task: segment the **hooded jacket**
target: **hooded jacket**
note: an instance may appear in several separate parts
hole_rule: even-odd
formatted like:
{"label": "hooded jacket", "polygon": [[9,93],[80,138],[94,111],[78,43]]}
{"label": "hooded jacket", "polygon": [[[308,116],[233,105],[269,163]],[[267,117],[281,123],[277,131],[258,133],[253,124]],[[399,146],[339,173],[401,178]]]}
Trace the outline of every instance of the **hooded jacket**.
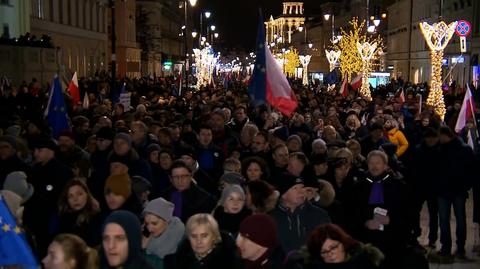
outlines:
{"label": "hooded jacket", "polygon": [[[133,213],[126,211],[122,210],[118,210],[109,215],[103,224],[102,233],[103,234],[107,225],[111,223],[116,223],[122,227],[127,237],[128,243],[128,257],[124,264],[122,265],[122,269],[154,269],[151,265],[146,262],[142,255],[141,242],[141,225],[139,219]],[[105,250],[102,245],[100,254],[101,268],[112,268],[108,263],[105,253]]]}

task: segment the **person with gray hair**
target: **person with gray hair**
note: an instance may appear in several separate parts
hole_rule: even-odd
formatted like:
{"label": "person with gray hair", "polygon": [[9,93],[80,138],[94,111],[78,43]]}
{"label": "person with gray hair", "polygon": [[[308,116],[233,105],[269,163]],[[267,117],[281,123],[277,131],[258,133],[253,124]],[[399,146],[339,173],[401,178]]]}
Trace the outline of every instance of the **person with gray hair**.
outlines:
{"label": "person with gray hair", "polygon": [[405,183],[399,176],[391,172],[388,166],[388,158],[386,154],[379,150],[372,150],[367,157],[367,162],[368,170],[365,174],[361,175],[348,196],[351,200],[345,202],[346,206],[347,214],[350,218],[348,222],[352,224],[352,231],[354,231],[357,238],[366,243],[371,243],[382,251],[386,257],[385,264],[386,268],[398,268],[398,264],[401,264],[403,256],[401,254],[406,252],[409,229],[407,209],[410,201],[406,199],[409,197]]}
{"label": "person with gray hair", "polygon": [[319,137],[312,142],[312,155],[317,154],[326,154],[327,150],[327,146],[325,141]]}
{"label": "person with gray hair", "polygon": [[247,217],[252,214],[252,211],[246,207],[246,196],[244,191],[240,185],[232,184],[234,185],[230,185],[223,190],[221,197],[216,208],[213,213],[214,217],[217,221],[221,230],[229,233],[235,237],[238,233],[240,223]]}

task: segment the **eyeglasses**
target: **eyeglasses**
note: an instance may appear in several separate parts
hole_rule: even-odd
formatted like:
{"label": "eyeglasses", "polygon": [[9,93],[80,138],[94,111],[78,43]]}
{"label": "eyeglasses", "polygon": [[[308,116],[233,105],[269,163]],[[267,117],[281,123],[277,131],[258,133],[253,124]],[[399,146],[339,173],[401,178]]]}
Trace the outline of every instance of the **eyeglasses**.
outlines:
{"label": "eyeglasses", "polygon": [[174,180],[185,180],[190,178],[191,176],[190,174],[187,174],[183,175],[179,175],[170,177]]}
{"label": "eyeglasses", "polygon": [[327,256],[331,254],[336,250],[338,249],[341,243],[336,243],[338,244],[334,245],[329,249],[324,251],[321,251],[321,256]]}

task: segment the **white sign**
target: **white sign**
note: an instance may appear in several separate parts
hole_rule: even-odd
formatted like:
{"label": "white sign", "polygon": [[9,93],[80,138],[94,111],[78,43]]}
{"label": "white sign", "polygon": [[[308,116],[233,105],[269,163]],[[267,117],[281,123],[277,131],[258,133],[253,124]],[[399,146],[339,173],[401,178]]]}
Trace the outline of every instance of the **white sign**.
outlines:
{"label": "white sign", "polygon": [[465,36],[461,36],[460,39],[460,49],[462,53],[465,53],[467,50],[466,38]]}
{"label": "white sign", "polygon": [[121,93],[119,97],[119,103],[120,103],[124,106],[124,110],[125,112],[129,111],[130,107],[131,99],[131,93],[127,92],[128,93]]}

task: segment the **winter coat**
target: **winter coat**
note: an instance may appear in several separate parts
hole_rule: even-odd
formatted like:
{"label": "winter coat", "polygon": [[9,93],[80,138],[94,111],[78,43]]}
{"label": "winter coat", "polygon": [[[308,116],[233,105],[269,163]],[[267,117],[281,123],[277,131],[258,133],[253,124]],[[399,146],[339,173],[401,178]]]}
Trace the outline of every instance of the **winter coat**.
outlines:
{"label": "winter coat", "polygon": [[71,151],[65,152],[57,152],[57,157],[62,163],[66,165],[72,169],[77,167],[80,171],[80,175],[87,178],[90,176],[91,165],[90,160],[90,155],[86,151],[75,145]]}
{"label": "winter coat", "polygon": [[[147,161],[143,159],[142,160],[136,151],[137,150],[131,149],[127,154],[127,156],[129,160],[129,169],[128,173],[130,177],[137,176],[141,176],[150,181],[151,183],[152,179],[152,173],[149,165]],[[109,158],[112,158],[110,157],[117,154],[113,151],[109,153]]]}
{"label": "winter coat", "polygon": [[359,244],[355,246],[347,253],[345,262],[339,263],[326,263],[319,257],[312,257],[305,247],[300,250],[289,255],[285,268],[286,269],[313,269],[317,268],[334,269],[375,269],[379,267],[384,258],[383,253],[377,248],[369,244],[357,243]]}
{"label": "winter coat", "polygon": [[227,268],[236,269],[241,269],[241,262],[235,242],[228,234],[221,233],[222,241],[216,245],[208,255],[200,260],[196,256],[191,247],[189,240],[185,239],[179,246],[176,253],[165,257],[164,262],[165,269],[223,269]]}
{"label": "winter coat", "polygon": [[[193,215],[200,213],[210,213],[215,206],[216,202],[211,195],[201,188],[196,185],[192,183],[190,187],[186,190],[181,193],[182,199],[182,208],[181,210],[182,214],[180,218],[184,223]],[[176,189],[172,186],[171,186],[161,194],[161,197],[171,202],[173,202],[171,198]]]}
{"label": "winter coat", "polygon": [[223,206],[218,206],[213,213],[213,217],[217,220],[220,230],[227,232],[234,236],[238,234],[240,223],[247,217],[252,214],[252,211],[245,206],[244,206],[240,212],[236,214],[226,213]]}
{"label": "winter coat", "polygon": [[78,212],[69,212],[59,216],[59,222],[58,233],[69,233],[74,234],[84,239],[88,246],[95,247],[101,243],[101,222],[102,220],[100,214],[96,214],[90,217],[89,221],[78,224],[77,221],[79,214]]}
{"label": "winter coat", "polygon": [[313,205],[309,202],[306,202],[302,205],[296,208],[294,212],[284,206],[280,202],[274,210],[270,212],[277,225],[278,237],[283,250],[287,253],[293,250],[299,249],[305,242],[308,236],[315,227],[321,224],[330,223],[330,218],[325,210],[322,209]]}
{"label": "winter coat", "polygon": [[458,138],[454,138],[453,140],[445,144],[440,144],[440,160],[437,167],[440,171],[436,186],[437,186],[438,194],[443,197],[449,198],[450,197],[460,196],[467,197],[467,191],[471,188],[474,181],[479,181],[475,166],[475,156],[472,149]]}
{"label": "winter coat", "polygon": [[[395,251],[403,250],[406,246],[406,240],[408,237],[408,210],[410,202],[408,199],[409,195],[405,183],[395,175],[386,172],[378,177],[374,177],[367,173],[361,177],[354,187],[353,196],[351,202],[347,207],[347,214],[350,218],[349,222],[352,223],[353,233],[354,237],[366,243],[371,243],[382,250],[387,256]],[[379,207],[387,210],[387,215],[390,219],[390,223],[384,226],[384,230],[370,230],[365,225],[366,221],[374,218],[374,208]],[[384,204],[369,204],[369,200],[373,182],[381,181],[383,185]]]}
{"label": "winter coat", "polygon": [[54,157],[44,165],[37,163],[32,169],[27,179],[33,186],[35,190],[32,197],[25,203],[24,220],[25,226],[29,227],[35,236],[38,244],[39,254],[45,254],[47,248],[50,243],[56,228],[56,223],[52,220],[56,220],[56,215],[57,203],[61,192],[66,184],[73,176],[71,169],[66,166]]}
{"label": "winter coat", "polygon": [[386,131],[386,135],[388,139],[392,144],[397,145],[396,156],[399,157],[405,153],[409,146],[409,144],[405,136],[402,131],[401,131],[396,128],[391,128],[393,129]]}

